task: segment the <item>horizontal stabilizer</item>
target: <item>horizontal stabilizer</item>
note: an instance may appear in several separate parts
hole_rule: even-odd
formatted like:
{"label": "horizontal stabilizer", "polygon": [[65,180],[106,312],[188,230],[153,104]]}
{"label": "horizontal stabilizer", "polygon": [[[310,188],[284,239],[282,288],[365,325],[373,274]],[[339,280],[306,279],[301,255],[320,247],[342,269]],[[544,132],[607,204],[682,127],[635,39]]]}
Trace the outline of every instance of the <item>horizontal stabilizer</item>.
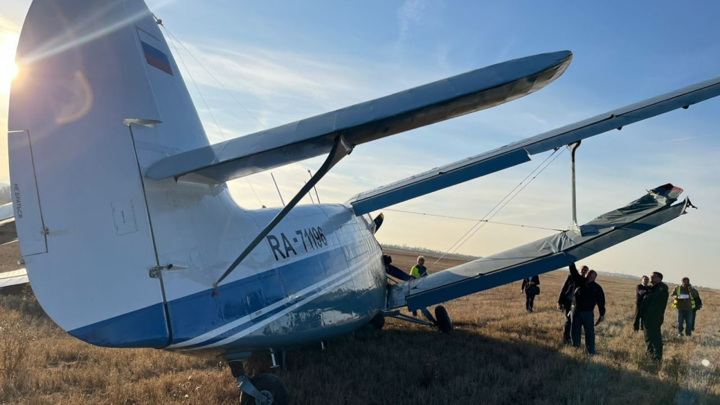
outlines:
{"label": "horizontal stabilizer", "polygon": [[17,240],[17,234],[15,220],[12,203],[8,203],[0,206],[0,245],[15,241]]}
{"label": "horizontal stabilizer", "polygon": [[662,114],[679,108],[688,106],[720,95],[720,77],[718,77],[608,112],[591,118],[506,145],[494,150],[443,166],[355,196],[348,201],[353,207],[356,215],[361,215],[420,196],[430,193],[531,160],[529,156],[567,145],[590,137]]}
{"label": "horizontal stabilizer", "polygon": [[552,271],[618,244],[678,217],[684,213],[688,203],[687,199],[680,203],[672,205],[683,190],[668,184],[650,191],[646,195],[622,208],[607,213],[580,227],[581,234],[571,231],[566,231],[504,252],[467,263],[415,280],[394,285],[390,290],[388,304],[389,309],[407,306],[409,310],[415,310],[502,285],[535,275]]}
{"label": "horizontal stabilizer", "polygon": [[5,272],[0,272],[0,289],[7,287],[24,284],[29,282],[26,269],[22,269]]}
{"label": "horizontal stabilizer", "polygon": [[567,50],[516,59],[469,72],[380,98],[310,118],[216,144],[188,151],[162,159],[151,166],[144,175],[155,180],[174,177],[186,181],[205,183],[219,183],[324,154],[329,152],[336,137],[341,134],[353,146],[511,101],[540,89],[561,75],[572,60],[572,53]]}

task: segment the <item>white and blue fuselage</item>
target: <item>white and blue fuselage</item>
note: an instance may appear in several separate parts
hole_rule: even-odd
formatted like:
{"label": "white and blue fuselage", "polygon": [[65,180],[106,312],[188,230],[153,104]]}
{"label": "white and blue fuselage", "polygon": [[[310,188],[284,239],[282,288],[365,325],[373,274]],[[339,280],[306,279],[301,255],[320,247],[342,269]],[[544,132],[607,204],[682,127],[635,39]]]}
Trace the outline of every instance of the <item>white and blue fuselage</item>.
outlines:
{"label": "white and blue fuselage", "polygon": [[[251,268],[242,264],[230,277],[216,288],[208,288],[207,277],[197,277],[202,269],[180,264],[159,270],[156,276],[162,279],[165,301],[136,311],[69,331],[73,335],[90,343],[106,346],[127,346],[129,342],[140,342],[144,346],[192,352],[243,353],[271,348],[280,349],[300,344],[320,341],[352,331],[365,324],[386,306],[386,278],[379,245],[373,235],[375,225],[368,216],[356,217],[346,205],[328,205],[299,206],[272,231],[246,260],[263,267]],[[256,211],[238,210],[238,217],[244,217],[258,224],[268,223],[279,210],[263,209]],[[190,255],[199,259],[203,254],[196,246]],[[238,254],[244,247],[240,238],[236,245]],[[161,312],[165,314],[166,325],[159,321]],[[258,233],[261,227],[255,226],[249,233]],[[144,326],[127,328],[127,323]]]}
{"label": "white and blue fuselage", "polygon": [[148,347],[196,353],[213,353],[238,360],[256,351],[274,351],[347,333],[371,321],[381,310],[418,309],[567,265],[680,216],[689,202],[673,205],[681,190],[667,183],[623,208],[569,231],[417,280],[395,285],[388,294],[383,259],[369,212],[529,161],[530,156],[720,95],[720,80],[712,79],[566,126],[363,193],[344,204],[249,210],[239,207],[228,193],[227,181],[330,152],[327,160],[294,201],[356,145],[510,101],[540,89],[565,72],[573,53],[562,51],[521,58],[478,69],[415,88],[220,143],[210,144],[174,59],[156,21],[142,0],[40,0],[32,2],[16,49],[20,73],[13,83],[9,103],[8,136],[12,199],[18,239],[33,291],[48,315],[65,330],[86,342],[109,347]]}
{"label": "white and blue fuselage", "polygon": [[[34,1],[28,13],[17,50],[22,72],[13,84],[9,117],[9,149],[15,218],[20,246],[34,293],[50,317],[67,332],[91,344],[114,347],[148,347],[197,352],[209,350],[228,355],[319,341],[360,327],[386,306],[385,270],[371,219],[355,215],[347,205],[302,205],[292,210],[217,287],[213,284],[277,213],[278,209],[244,210],[233,201],[224,182],[191,183],[174,178],[155,180],[145,175],[150,167],[163,158],[208,145],[208,140],[173,57],[153,17],[141,0],[61,0],[54,2]],[[262,168],[262,158],[252,162]]]}
{"label": "white and blue fuselage", "polygon": [[[247,351],[271,347],[286,347],[302,343],[319,341],[354,330],[366,323],[386,306],[386,278],[379,245],[372,234],[375,224],[366,217],[355,217],[346,206],[338,205],[296,207],[292,218],[286,218],[280,226],[264,238],[265,245],[259,248],[271,251],[272,266],[258,271],[253,275],[233,282],[220,285],[217,290],[201,292],[167,303],[173,327],[172,343],[167,349],[188,350],[219,349],[234,351],[241,350]],[[204,320],[201,327],[186,315],[196,305],[211,309],[201,315]],[[275,210],[268,210],[260,218],[268,221]],[[175,312],[182,314],[175,323],[172,316]]]}

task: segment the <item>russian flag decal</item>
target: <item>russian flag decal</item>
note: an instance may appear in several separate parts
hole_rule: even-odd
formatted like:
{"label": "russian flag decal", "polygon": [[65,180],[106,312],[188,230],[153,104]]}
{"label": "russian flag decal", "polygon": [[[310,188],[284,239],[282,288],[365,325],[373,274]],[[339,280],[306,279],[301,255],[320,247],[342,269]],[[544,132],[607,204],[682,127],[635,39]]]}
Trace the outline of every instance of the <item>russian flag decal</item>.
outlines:
{"label": "russian flag decal", "polygon": [[141,44],[143,49],[144,55],[148,64],[173,76],[173,72],[166,54],[160,50],[142,41],[141,40]]}

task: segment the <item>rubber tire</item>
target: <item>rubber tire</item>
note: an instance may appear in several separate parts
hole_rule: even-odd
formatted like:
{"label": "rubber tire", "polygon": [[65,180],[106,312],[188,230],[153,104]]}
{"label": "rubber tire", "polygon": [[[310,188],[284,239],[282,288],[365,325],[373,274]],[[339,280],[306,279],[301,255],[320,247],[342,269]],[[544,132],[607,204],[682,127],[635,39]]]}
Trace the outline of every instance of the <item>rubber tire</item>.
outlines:
{"label": "rubber tire", "polygon": [[[266,391],[272,394],[273,400],[272,405],[288,405],[289,393],[287,387],[280,378],[273,374],[267,373],[262,373],[250,379],[251,383],[261,392]],[[241,405],[255,405],[256,403],[255,398],[253,398],[249,395],[243,393],[241,397]]]}
{"label": "rubber tire", "polygon": [[382,330],[385,325],[385,319],[383,315],[379,313],[372,318],[372,319],[369,324],[370,327],[374,330]]}
{"label": "rubber tire", "polygon": [[451,334],[454,328],[452,321],[445,307],[441,306],[437,306],[435,309],[435,316],[437,323],[437,325],[442,332],[447,334]]}

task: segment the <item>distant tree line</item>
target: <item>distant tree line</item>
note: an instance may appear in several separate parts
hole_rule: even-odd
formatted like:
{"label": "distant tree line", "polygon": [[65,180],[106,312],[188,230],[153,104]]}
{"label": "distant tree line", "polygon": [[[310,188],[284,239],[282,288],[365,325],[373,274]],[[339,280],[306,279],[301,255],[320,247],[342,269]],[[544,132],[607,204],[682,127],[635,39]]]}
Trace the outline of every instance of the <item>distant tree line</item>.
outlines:
{"label": "distant tree line", "polygon": [[409,246],[405,245],[381,244],[385,248],[415,252],[415,253],[431,255],[439,256],[443,256],[449,258],[467,260],[475,260],[481,258],[480,256],[476,256],[459,254],[450,254],[442,251],[421,247]]}

